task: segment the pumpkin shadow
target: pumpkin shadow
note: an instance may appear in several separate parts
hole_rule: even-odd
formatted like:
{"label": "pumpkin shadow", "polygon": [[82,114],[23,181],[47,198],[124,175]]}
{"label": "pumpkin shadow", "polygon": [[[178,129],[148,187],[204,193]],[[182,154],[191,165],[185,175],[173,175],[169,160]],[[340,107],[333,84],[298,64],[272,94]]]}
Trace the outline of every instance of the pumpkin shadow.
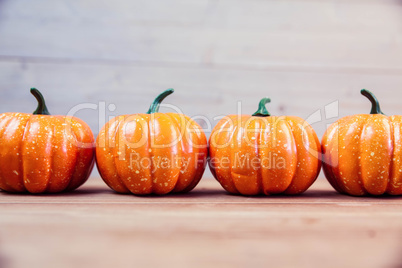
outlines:
{"label": "pumpkin shadow", "polygon": [[219,189],[198,189],[200,190],[195,190],[185,193],[173,193],[169,196],[176,197],[197,197],[212,196],[216,196],[224,194],[224,191]]}
{"label": "pumpkin shadow", "polygon": [[226,192],[224,193],[229,196],[246,198],[257,199],[274,199],[303,200],[313,199],[317,201],[321,200],[326,201],[330,200],[334,201],[338,200],[343,201],[347,200],[348,201],[367,201],[367,202],[375,200],[375,201],[388,200],[398,200],[402,199],[402,196],[385,195],[373,196],[354,196],[337,192],[338,191],[328,189],[322,190],[318,190],[312,189],[314,190],[308,190],[302,194],[290,195],[281,194],[263,195],[246,195],[234,194]]}
{"label": "pumpkin shadow", "polygon": [[57,193],[53,194],[42,194],[38,196],[41,196],[51,195],[60,196],[74,196],[87,195],[102,194],[106,193],[110,191],[108,188],[98,187],[90,187],[92,188],[87,188],[77,189],[72,191],[66,192]]}
{"label": "pumpkin shadow", "polygon": [[146,198],[158,199],[161,198],[165,199],[176,198],[185,198],[204,197],[208,197],[221,195],[225,195],[225,191],[220,189],[195,189],[191,191],[184,193],[170,193],[162,195],[153,194],[141,195],[135,195],[131,193],[118,193],[113,191],[112,193],[118,195],[123,195],[128,196],[132,195],[133,197]]}
{"label": "pumpkin shadow", "polygon": [[[290,199],[288,200],[296,199],[300,200],[301,199],[324,199],[328,198],[330,199],[334,199],[334,197],[340,197],[345,196],[338,193],[334,191],[328,190],[313,190],[297,195],[286,195],[282,194],[270,195],[249,195],[233,194],[228,192],[223,189],[218,188],[210,189],[204,189],[195,189],[189,192],[185,193],[171,193],[163,195],[152,194],[144,195],[135,195],[131,193],[119,193],[112,191],[109,192],[116,195],[120,195],[137,197],[146,199],[147,198],[157,199],[161,198],[165,199],[174,198],[180,198],[209,197],[229,197],[233,202],[233,199],[264,199],[266,200],[271,199]],[[352,198],[354,197],[348,196]]]}
{"label": "pumpkin shadow", "polygon": [[101,194],[106,193],[110,191],[108,188],[94,187],[90,187],[92,188],[86,188],[78,189],[70,191],[54,193],[42,193],[38,194],[26,192],[19,193],[15,192],[12,192],[0,191],[0,195],[25,196],[33,196],[42,197],[51,196],[55,197],[60,196],[77,196],[86,195]]}
{"label": "pumpkin shadow", "polygon": [[357,200],[361,201],[365,200],[367,201],[371,201],[376,200],[374,201],[387,200],[397,200],[402,199],[402,196],[386,194],[380,195],[368,195],[356,196],[343,193],[338,193],[340,192],[333,191],[334,195],[334,197],[336,197],[344,199],[348,199],[357,201]]}
{"label": "pumpkin shadow", "polygon": [[334,191],[328,190],[311,190],[301,194],[290,195],[282,194],[276,194],[266,195],[262,194],[258,195],[248,195],[234,194],[226,192],[225,193],[226,195],[236,197],[246,198],[263,199],[316,199],[318,198],[321,199],[329,198],[333,199],[335,197],[340,195],[340,194]]}

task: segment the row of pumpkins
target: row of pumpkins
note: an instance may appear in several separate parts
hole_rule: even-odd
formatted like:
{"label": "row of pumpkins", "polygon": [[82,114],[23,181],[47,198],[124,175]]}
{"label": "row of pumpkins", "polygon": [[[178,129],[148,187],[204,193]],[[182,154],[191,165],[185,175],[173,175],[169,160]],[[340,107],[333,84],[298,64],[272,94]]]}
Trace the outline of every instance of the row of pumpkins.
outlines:
{"label": "row of pumpkins", "polygon": [[208,161],[212,174],[227,192],[244,195],[299,194],[307,190],[317,178],[322,164],[325,175],[330,183],[338,192],[357,196],[364,195],[402,195],[402,116],[385,116],[381,111],[377,100],[373,94],[366,90],[360,92],[372,102],[372,113],[343,117],[328,128],[321,143],[312,127],[301,118],[293,116],[271,116],[265,106],[270,100],[266,98],[262,99],[256,112],[252,115],[229,115],[217,123],[208,142],[201,126],[184,114],[158,112],[160,104],[165,97],[173,93],[173,89],[168,89],[157,97],[146,114],[121,115],[114,118],[103,127],[96,140],[87,124],[78,118],[50,115],[40,92],[34,88],[30,91],[37,98],[38,106],[33,114],[15,113],[4,113],[0,115],[0,189],[9,192],[54,193],[76,189],[88,179],[95,162],[102,178],[109,187],[120,193],[132,193],[137,195],[152,194],[160,195],[175,192],[189,192],[199,183]]}

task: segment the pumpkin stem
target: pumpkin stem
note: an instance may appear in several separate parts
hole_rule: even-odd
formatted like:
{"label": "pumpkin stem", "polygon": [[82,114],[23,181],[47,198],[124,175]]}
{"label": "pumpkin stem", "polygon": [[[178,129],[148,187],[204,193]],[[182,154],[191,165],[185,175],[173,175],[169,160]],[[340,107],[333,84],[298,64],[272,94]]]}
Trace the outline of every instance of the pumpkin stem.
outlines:
{"label": "pumpkin stem", "polygon": [[46,115],[50,115],[50,114],[46,106],[45,101],[43,96],[40,92],[40,91],[35,88],[31,88],[30,91],[33,96],[37,99],[38,103],[38,105],[36,109],[33,113],[33,114]]}
{"label": "pumpkin stem", "polygon": [[155,99],[150,106],[149,110],[148,110],[147,114],[157,113],[159,110],[160,104],[166,97],[174,92],[174,89],[171,88],[166,90],[156,97]]}
{"label": "pumpkin stem", "polygon": [[381,111],[379,103],[377,99],[374,95],[374,94],[369,91],[365,89],[362,89],[361,92],[361,94],[368,98],[372,104],[372,108],[370,114],[385,114]]}
{"label": "pumpkin stem", "polygon": [[270,114],[266,108],[265,106],[266,104],[271,102],[270,98],[263,98],[259,103],[258,110],[251,116],[259,116],[263,117],[270,116]]}

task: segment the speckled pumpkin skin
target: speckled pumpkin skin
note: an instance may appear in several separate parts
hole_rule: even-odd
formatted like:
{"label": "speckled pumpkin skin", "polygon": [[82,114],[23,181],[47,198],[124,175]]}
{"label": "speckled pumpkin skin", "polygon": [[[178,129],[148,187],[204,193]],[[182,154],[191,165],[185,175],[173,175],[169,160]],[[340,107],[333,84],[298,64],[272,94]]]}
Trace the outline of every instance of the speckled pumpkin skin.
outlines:
{"label": "speckled pumpkin skin", "polygon": [[322,141],[323,163],[323,169],[326,176],[331,185],[339,192],[356,196],[369,195],[380,195],[384,194],[397,195],[402,195],[402,116],[387,116],[380,114],[361,114],[342,118],[329,127],[323,137]]}
{"label": "speckled pumpkin skin", "polygon": [[94,137],[88,125],[78,118],[61,116],[23,114],[25,113],[2,113],[0,117],[0,189],[9,192],[52,193],[74,190],[87,180],[94,165]]}
{"label": "speckled pumpkin skin", "polygon": [[[289,116],[278,117],[274,116],[263,117],[246,115],[229,115],[220,121],[212,131],[209,142],[209,150],[210,156],[209,165],[212,173],[226,191],[231,193],[244,195],[299,194],[307,190],[317,178],[322,164],[319,159],[320,149],[320,143],[312,127],[299,117]],[[247,163],[243,162],[244,156],[248,157]]]}
{"label": "speckled pumpkin skin", "polygon": [[204,133],[197,123],[183,114],[169,113],[154,113],[150,114],[138,114],[118,116],[107,123],[98,134],[96,145],[96,156],[97,166],[102,178],[109,187],[120,193],[132,193],[138,195],[156,194],[160,195],[175,192],[187,192],[193,189],[199,182],[205,169],[207,154],[207,141]]}

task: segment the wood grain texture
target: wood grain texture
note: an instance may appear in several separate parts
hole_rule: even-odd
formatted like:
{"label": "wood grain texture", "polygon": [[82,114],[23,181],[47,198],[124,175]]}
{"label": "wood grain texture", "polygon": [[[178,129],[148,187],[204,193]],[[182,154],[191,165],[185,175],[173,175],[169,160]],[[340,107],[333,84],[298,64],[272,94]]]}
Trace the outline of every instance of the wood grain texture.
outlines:
{"label": "wood grain texture", "polygon": [[138,197],[113,193],[98,177],[93,177],[83,187],[72,193],[47,196],[12,195],[0,192],[0,267],[76,267],[115,267],[129,264],[138,266],[201,267],[209,266],[216,267],[267,267],[310,267],[314,266],[327,267],[400,267],[402,261],[400,257],[402,232],[401,198],[354,198],[336,193],[325,180],[319,180],[303,195],[291,197],[276,196],[262,197],[246,197],[229,195],[213,179],[203,179],[198,187],[188,194],[159,197]]}
{"label": "wood grain texture", "polygon": [[[163,103],[175,105],[177,110],[162,106],[161,111],[168,112],[182,112],[192,117],[202,125],[208,137],[213,127],[223,115],[236,114],[238,105],[241,105],[240,113],[251,114],[256,111],[260,98],[267,95],[273,101],[267,106],[272,115],[295,115],[309,120],[321,139],[328,124],[343,116],[359,113],[369,113],[370,103],[360,93],[360,89],[366,87],[373,90],[380,101],[383,111],[388,115],[401,113],[399,86],[402,82],[402,76],[396,73],[385,74],[379,73],[354,73],[298,72],[226,69],[219,68],[175,66],[175,67],[140,64],[106,64],[72,62],[64,64],[15,59],[0,63],[0,75],[5,79],[0,79],[0,99],[5,101],[0,107],[0,112],[32,112],[36,106],[35,100],[29,93],[29,88],[33,85],[40,89],[44,94],[49,110],[53,114],[67,114],[71,112],[88,123],[95,135],[109,118],[122,114],[142,113],[147,111],[152,99],[169,86],[175,88],[176,92],[167,98]],[[325,106],[335,104],[339,113],[333,117],[325,115]],[[321,114],[321,121],[310,116],[317,112]],[[114,105],[115,110],[108,109],[110,104]]]}
{"label": "wood grain texture", "polygon": [[289,66],[327,68],[339,66],[345,68],[401,68],[401,58],[400,47],[401,35],[400,14],[402,7],[398,1],[347,2],[329,1],[246,1],[198,1],[191,3],[177,0],[168,5],[162,1],[118,1],[111,3],[92,1],[55,1],[43,0],[34,2],[20,1],[5,1],[0,26],[0,33],[4,38],[0,44],[1,55],[48,57],[54,58],[135,60],[139,61],[201,63],[255,66]]}

